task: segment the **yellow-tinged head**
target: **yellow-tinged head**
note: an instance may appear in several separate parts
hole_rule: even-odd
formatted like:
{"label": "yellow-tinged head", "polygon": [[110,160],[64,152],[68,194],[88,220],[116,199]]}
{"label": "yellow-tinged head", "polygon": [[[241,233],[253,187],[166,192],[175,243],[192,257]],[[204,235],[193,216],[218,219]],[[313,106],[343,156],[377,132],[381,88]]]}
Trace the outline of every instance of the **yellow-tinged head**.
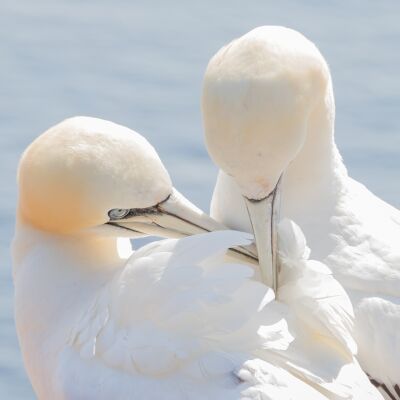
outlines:
{"label": "yellow-tinged head", "polygon": [[309,117],[315,107],[323,98],[329,79],[329,70],[323,58],[315,45],[298,32],[283,27],[271,26],[263,26],[255,29],[230,43],[218,51],[208,64],[204,80],[202,104],[204,126],[208,150],[214,161],[239,184],[243,195],[251,199],[260,199],[266,197],[275,187],[282,173],[299,152],[306,138]]}
{"label": "yellow-tinged head", "polygon": [[22,219],[37,228],[51,232],[64,233],[71,233],[106,223],[109,219],[108,212],[113,209],[145,208],[156,204],[166,199],[172,193],[172,184],[167,172],[153,147],[139,134],[125,127],[101,119],[86,117],[74,117],[57,124],[38,137],[26,150],[21,159],[18,173],[19,193],[19,212]]}

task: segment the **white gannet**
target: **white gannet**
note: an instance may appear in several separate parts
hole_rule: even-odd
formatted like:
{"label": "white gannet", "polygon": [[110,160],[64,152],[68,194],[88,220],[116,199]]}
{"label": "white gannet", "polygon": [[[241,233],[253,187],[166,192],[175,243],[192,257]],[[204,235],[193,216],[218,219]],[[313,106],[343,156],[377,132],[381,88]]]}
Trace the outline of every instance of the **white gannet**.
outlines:
{"label": "white gannet", "polygon": [[[269,244],[258,248],[265,279],[271,285],[275,287],[277,278],[276,247],[274,232],[278,213],[295,221],[304,232],[314,258],[327,264],[349,295],[355,310],[355,338],[359,349],[358,358],[363,368],[388,399],[400,398],[400,212],[375,196],[362,185],[349,177],[334,140],[334,99],[331,78],[327,64],[315,45],[298,32],[282,27],[267,26],[257,28],[222,48],[209,62],[204,79],[202,106],[207,147],[214,161],[221,167],[211,205],[211,215],[229,228],[249,231],[254,228],[257,242]],[[278,198],[281,191],[281,211]]]}
{"label": "white gannet", "polygon": [[67,120],[50,129],[33,142],[22,156],[19,168],[19,203],[15,238],[13,245],[16,325],[25,365],[36,394],[40,400],[117,399],[299,399],[375,399],[380,397],[354,359],[355,343],[351,336],[353,310],[347,295],[325,266],[309,259],[304,237],[292,222],[283,221],[280,226],[280,259],[285,268],[281,280],[281,302],[274,301],[273,291],[253,277],[254,270],[250,266],[219,261],[228,247],[247,245],[250,235],[231,231],[213,232],[181,239],[170,239],[152,243],[132,253],[128,238],[148,234],[179,236],[220,228],[218,224],[194,207],[173,189],[169,176],[153,148],[138,134],[116,124],[92,118],[79,117]]}

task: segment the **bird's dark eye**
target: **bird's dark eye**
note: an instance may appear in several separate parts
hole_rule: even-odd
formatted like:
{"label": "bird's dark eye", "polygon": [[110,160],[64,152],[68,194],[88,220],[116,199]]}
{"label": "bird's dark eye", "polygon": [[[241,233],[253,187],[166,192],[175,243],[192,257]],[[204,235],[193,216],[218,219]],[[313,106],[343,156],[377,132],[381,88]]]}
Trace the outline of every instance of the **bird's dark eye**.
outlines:
{"label": "bird's dark eye", "polygon": [[110,219],[111,220],[116,220],[124,218],[127,214],[128,215],[130,210],[128,209],[113,209],[108,212]]}

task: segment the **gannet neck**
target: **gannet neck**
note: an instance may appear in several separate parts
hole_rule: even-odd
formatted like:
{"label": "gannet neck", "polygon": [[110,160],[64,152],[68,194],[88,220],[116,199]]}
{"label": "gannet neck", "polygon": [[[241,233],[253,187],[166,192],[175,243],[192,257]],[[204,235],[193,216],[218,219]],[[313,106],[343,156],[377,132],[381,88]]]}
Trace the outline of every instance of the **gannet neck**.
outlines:
{"label": "gannet neck", "polygon": [[344,191],[347,172],[334,140],[334,130],[335,110],[333,90],[330,77],[325,94],[309,116],[307,123],[307,132],[304,143],[299,152],[286,169],[283,181],[283,209],[286,214],[291,215],[300,207],[314,207],[317,203],[319,208],[324,207],[331,207],[338,202]]}
{"label": "gannet neck", "polygon": [[[69,269],[80,271],[84,274],[88,273],[92,274],[98,272],[103,273],[120,267],[132,253],[132,248],[128,238],[91,234],[82,235],[60,234],[51,233],[36,228],[19,216],[17,220],[13,242],[13,260],[14,276],[17,275],[21,265],[26,264],[26,259],[32,257],[34,253],[38,251],[47,255],[54,254],[54,262],[59,258],[68,261],[64,264]],[[55,267],[49,261],[49,268]]]}
{"label": "gannet neck", "polygon": [[[50,389],[49,376],[58,369],[60,359],[59,348],[68,341],[70,331],[98,293],[126,263],[126,256],[122,257],[120,253],[121,240],[125,240],[125,246],[130,246],[129,239],[125,239],[92,235],[80,236],[56,234],[41,230],[18,220],[12,247],[13,257],[13,275],[15,287],[15,318],[19,340],[24,359],[24,363],[30,377],[34,383],[34,390],[40,392],[36,382],[43,382],[44,387]],[[49,398],[58,398],[50,393]],[[46,362],[42,364],[44,354]]]}

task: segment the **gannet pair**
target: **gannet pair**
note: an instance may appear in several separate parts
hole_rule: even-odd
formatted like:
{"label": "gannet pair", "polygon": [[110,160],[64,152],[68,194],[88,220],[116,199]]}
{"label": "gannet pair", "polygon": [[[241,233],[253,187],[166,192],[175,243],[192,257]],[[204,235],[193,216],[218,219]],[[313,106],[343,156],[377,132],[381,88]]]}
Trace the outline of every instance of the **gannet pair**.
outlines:
{"label": "gannet pair", "polygon": [[[128,238],[149,234],[177,237],[224,228],[202,213],[174,190],[169,177],[153,148],[139,135],[115,124],[90,118],[74,118],[57,125],[38,138],[22,156],[19,171],[20,194],[14,251],[14,278],[16,294],[16,323],[26,368],[39,399],[138,398],[192,399],[283,398],[381,398],[355,360],[356,346],[352,338],[352,308],[346,294],[324,265],[308,259],[304,238],[294,223],[284,221],[279,227],[279,248],[275,246],[276,217],[264,233],[260,223],[255,231],[262,267],[261,278],[269,283],[279,282],[278,301],[274,301],[273,292],[257,278],[257,269],[224,261],[219,256],[228,248],[237,248],[230,256],[252,261],[252,250],[242,247],[250,243],[247,234],[228,232],[214,232],[182,239],[156,242],[132,253]],[[255,226],[262,192],[241,191],[246,196],[251,218]],[[242,187],[246,187],[246,178],[235,176],[224,164],[220,163]],[[280,267],[279,280],[274,278],[278,250]],[[263,181],[247,181],[250,188],[259,183],[269,193]],[[261,248],[263,235],[266,242],[267,251]],[[272,187],[274,201],[279,192]]]}
{"label": "gannet pair", "polygon": [[[323,264],[308,260],[308,252],[302,232],[291,222],[283,220],[280,226],[280,302],[274,300],[274,292],[257,277],[255,267],[231,261],[235,256],[251,260],[245,247],[252,240],[249,234],[222,230],[189,237],[154,242],[132,253],[129,239],[149,234],[176,237],[225,228],[196,208],[173,188],[169,175],[151,145],[139,134],[107,121],[85,117],[77,117],[62,122],[38,137],[23,154],[19,168],[20,191],[14,251],[15,308],[18,335],[27,372],[39,399],[260,399],[291,399],[300,397],[310,399],[376,399],[380,397],[355,359],[356,346],[352,337],[353,311],[350,301],[342,288]],[[224,261],[225,250],[234,247],[229,263]]]}
{"label": "gannet pair", "polygon": [[[270,246],[258,246],[260,261],[271,284],[276,285],[277,263],[273,256],[274,248],[273,229],[275,216],[266,215],[267,209],[273,212],[273,200],[281,192],[281,216],[295,220],[304,232],[314,258],[327,264],[349,295],[355,311],[355,323],[354,336],[359,348],[358,357],[363,368],[388,399],[400,399],[400,212],[375,196],[362,185],[349,177],[334,141],[334,127],[335,109],[331,77],[326,62],[314,44],[297,32],[280,27],[260,27],[224,47],[212,58],[205,73],[203,96],[203,116],[208,149],[213,158],[221,167],[212,201],[212,216],[229,228],[255,232],[257,242],[272,242]],[[265,220],[273,221],[268,226]]]}

